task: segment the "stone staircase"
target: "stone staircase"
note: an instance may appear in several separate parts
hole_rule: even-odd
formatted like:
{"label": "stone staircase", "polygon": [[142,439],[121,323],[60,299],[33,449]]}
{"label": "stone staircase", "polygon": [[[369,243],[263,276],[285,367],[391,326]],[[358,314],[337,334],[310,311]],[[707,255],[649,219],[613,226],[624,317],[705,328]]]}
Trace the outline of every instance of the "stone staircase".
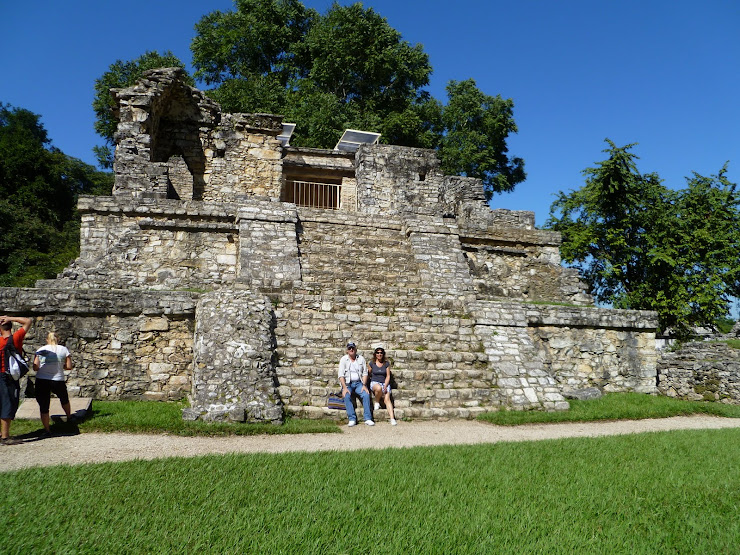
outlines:
{"label": "stone staircase", "polygon": [[345,344],[351,340],[358,344],[359,351],[368,361],[376,345],[384,347],[392,364],[395,406],[400,417],[470,416],[487,408],[498,407],[498,399],[480,399],[478,389],[490,389],[496,378],[488,368],[488,358],[473,330],[473,322],[466,313],[462,302],[431,298],[414,298],[414,289],[392,286],[384,294],[398,294],[397,298],[387,296],[328,293],[302,289],[273,296],[277,321],[276,334],[278,358],[278,375],[281,397],[286,400],[289,410],[308,415],[325,415],[326,394],[339,389],[337,375],[338,361],[345,352]]}
{"label": "stone staircase", "polygon": [[[451,416],[468,417],[500,406],[493,375],[480,340],[473,331],[474,322],[466,308],[466,299],[440,297],[422,286],[417,262],[398,222],[389,221],[384,227],[335,225],[328,222],[303,221],[299,244],[303,284],[288,290],[265,291],[275,306],[278,362],[277,371],[281,395],[290,411],[306,416],[344,416],[344,412],[325,409],[327,393],[338,390],[337,367],[348,340],[357,343],[359,352],[369,361],[376,346],[384,346],[392,365],[396,418],[411,417],[434,418]],[[387,415],[382,409],[375,417],[382,420]]]}
{"label": "stone staircase", "polygon": [[321,222],[303,221],[299,238],[299,247],[303,282],[329,286],[338,282],[363,292],[381,292],[391,285],[419,286],[421,282],[417,265],[409,245],[401,231],[400,223],[391,221],[386,228],[337,225]]}

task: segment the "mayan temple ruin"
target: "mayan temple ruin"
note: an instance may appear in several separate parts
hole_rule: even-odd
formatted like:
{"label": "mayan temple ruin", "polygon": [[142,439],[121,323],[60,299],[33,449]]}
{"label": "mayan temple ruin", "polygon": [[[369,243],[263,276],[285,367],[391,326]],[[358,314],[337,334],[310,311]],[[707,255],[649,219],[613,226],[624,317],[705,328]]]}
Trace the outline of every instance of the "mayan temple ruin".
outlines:
{"label": "mayan temple ruin", "polygon": [[384,346],[392,363],[397,418],[469,418],[487,410],[512,409],[562,410],[568,408],[567,393],[594,386],[606,391],[656,392],[655,313],[596,308],[576,272],[560,266],[559,233],[534,229],[534,213],[489,208],[478,179],[443,175],[435,151],[379,144],[362,144],[331,150],[287,146],[280,115],[225,113],[202,92],[186,85],[182,69],[149,70],[135,86],[112,91],[118,104],[114,190],[109,197],[80,197],[81,253],[56,279],[43,281],[32,289],[3,289],[0,293],[6,311],[36,318],[27,345],[37,345],[50,329],[57,330],[75,356],[76,366],[67,379],[71,394],[99,399],[191,400],[182,417],[281,422],[287,412],[307,417],[341,416],[326,408],[327,394],[338,390],[337,364],[350,339],[367,358],[375,346]]}

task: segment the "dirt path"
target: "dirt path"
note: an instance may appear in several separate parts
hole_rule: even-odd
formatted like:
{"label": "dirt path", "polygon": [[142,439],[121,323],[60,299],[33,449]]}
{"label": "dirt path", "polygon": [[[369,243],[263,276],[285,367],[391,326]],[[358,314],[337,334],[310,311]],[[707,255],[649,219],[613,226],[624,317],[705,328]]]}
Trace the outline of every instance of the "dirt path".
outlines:
{"label": "dirt path", "polygon": [[558,438],[591,437],[684,429],[740,428],[740,419],[730,419],[707,416],[690,416],[648,420],[587,423],[537,424],[512,427],[495,426],[474,421],[433,421],[401,422],[394,428],[384,421],[372,428],[361,424],[354,428],[342,427],[342,434],[314,434],[218,437],[183,437],[164,435],[109,434],[87,433],[74,436],[61,436],[44,439],[30,439],[19,445],[0,446],[0,472],[32,467],[174,457],[188,457],[216,453],[278,453],[296,451],[312,451],[353,450],[375,448],[490,443],[509,441],[532,441]]}

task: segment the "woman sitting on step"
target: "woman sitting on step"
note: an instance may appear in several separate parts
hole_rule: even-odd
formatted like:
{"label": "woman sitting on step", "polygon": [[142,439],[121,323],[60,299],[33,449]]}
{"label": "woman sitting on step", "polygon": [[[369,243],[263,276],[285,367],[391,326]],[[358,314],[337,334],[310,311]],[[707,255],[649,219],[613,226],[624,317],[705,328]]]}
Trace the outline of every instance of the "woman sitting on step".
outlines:
{"label": "woman sitting on step", "polygon": [[391,400],[391,391],[390,380],[391,378],[390,365],[386,358],[384,349],[381,347],[375,348],[373,360],[368,365],[368,372],[370,376],[371,384],[371,392],[374,396],[375,400],[374,409],[379,410],[381,397],[384,395],[385,406],[388,411],[390,422],[393,426],[397,425]]}

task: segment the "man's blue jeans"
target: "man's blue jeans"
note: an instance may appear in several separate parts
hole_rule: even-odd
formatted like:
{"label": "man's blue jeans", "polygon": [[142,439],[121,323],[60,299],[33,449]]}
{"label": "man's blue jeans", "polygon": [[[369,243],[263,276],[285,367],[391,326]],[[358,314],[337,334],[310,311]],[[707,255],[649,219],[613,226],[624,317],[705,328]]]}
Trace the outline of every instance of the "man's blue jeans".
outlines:
{"label": "man's blue jeans", "polygon": [[367,421],[372,420],[372,417],[370,407],[370,397],[369,393],[362,391],[363,383],[359,381],[354,381],[347,385],[349,393],[343,397],[349,421],[356,421],[357,417],[354,406],[352,402],[352,394],[358,395],[361,399],[363,407],[364,420]]}

